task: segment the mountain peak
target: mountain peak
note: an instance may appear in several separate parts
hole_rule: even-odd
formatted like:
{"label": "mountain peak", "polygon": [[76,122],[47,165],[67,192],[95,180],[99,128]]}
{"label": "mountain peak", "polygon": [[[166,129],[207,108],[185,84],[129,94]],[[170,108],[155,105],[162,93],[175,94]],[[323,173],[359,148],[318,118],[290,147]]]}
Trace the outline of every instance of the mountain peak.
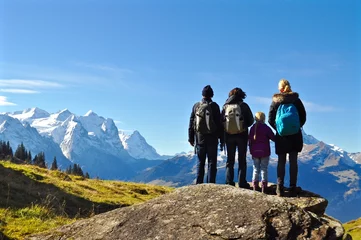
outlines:
{"label": "mountain peak", "polygon": [[49,113],[48,112],[37,107],[32,107],[34,108],[29,108],[24,110],[23,113],[27,113],[40,114],[44,115],[49,116]]}
{"label": "mountain peak", "polygon": [[319,141],[320,143],[320,141],[316,139],[316,138],[311,135],[307,134],[304,130],[303,128],[302,130],[303,140],[305,144],[317,144]]}
{"label": "mountain peak", "polygon": [[132,137],[144,138],[140,133],[140,132],[136,130],[129,136]]}
{"label": "mountain peak", "polygon": [[68,118],[70,117],[68,116],[74,115],[66,108],[62,110],[61,110],[55,114],[54,115],[56,120],[60,121],[64,121]]}
{"label": "mountain peak", "polygon": [[90,110],[83,116],[89,117],[90,116],[98,116],[94,111]]}
{"label": "mountain peak", "polygon": [[14,114],[10,114],[10,116],[18,119],[21,121],[31,121],[35,119],[41,118],[45,118],[50,116],[50,114],[46,111],[36,107],[32,108],[30,108],[26,109],[21,112],[18,111],[13,113]]}

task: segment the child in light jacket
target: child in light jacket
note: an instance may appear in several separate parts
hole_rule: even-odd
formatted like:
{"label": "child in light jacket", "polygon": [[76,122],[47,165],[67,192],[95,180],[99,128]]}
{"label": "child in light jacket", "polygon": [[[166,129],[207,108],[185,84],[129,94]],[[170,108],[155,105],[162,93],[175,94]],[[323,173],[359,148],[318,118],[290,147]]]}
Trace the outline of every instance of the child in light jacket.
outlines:
{"label": "child in light jacket", "polygon": [[275,136],[273,132],[270,127],[265,124],[265,114],[262,112],[256,112],[255,117],[256,123],[252,126],[249,135],[249,142],[250,152],[252,156],[253,162],[253,175],[252,179],[253,185],[253,190],[259,190],[259,177],[261,174],[261,188],[263,193],[265,192],[267,187],[268,181],[268,171],[269,157],[271,153],[270,146],[270,140],[275,141]]}

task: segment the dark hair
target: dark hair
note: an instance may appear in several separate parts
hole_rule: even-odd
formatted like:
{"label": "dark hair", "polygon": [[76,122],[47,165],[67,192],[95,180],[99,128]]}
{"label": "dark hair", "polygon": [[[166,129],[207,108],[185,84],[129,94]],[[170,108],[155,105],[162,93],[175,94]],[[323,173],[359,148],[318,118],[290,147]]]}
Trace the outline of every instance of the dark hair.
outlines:
{"label": "dark hair", "polygon": [[232,89],[229,93],[229,97],[235,95],[242,99],[242,100],[246,98],[247,95],[246,94],[241,88],[236,88]]}

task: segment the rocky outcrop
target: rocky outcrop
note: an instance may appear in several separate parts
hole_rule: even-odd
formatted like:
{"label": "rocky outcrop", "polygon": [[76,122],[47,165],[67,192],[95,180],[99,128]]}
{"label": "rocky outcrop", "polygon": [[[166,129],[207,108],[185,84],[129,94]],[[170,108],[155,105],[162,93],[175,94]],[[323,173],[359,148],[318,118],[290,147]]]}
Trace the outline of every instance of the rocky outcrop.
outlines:
{"label": "rocky outcrop", "polygon": [[[316,196],[302,197],[301,193],[298,198],[283,198],[225,185],[203,184],[183,187],[171,193],[142,204],[118,209],[67,225],[47,233],[32,236],[28,238],[32,240],[57,239],[142,239],[185,239],[189,240],[212,239],[342,239],[344,231],[340,222],[323,214],[328,201]],[[317,209],[314,213],[310,211]]]}

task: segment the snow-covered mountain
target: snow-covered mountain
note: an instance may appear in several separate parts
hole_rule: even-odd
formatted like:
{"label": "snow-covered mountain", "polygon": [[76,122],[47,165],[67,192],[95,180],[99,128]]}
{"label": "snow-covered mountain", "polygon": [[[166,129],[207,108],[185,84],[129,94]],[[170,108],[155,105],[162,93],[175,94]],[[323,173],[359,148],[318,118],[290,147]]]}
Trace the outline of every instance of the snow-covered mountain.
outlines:
{"label": "snow-covered mountain", "polygon": [[354,161],[359,164],[361,164],[361,152],[357,152],[359,153],[350,153],[348,154],[350,158]]}
{"label": "snow-covered mountain", "polygon": [[[84,171],[88,171],[91,176],[97,176],[108,179],[126,179],[135,174],[137,170],[134,166],[136,159],[132,158],[124,148],[118,136],[118,130],[112,119],[99,116],[92,111],[87,112],[84,116],[78,116],[65,109],[54,114],[50,114],[38,108],[7,114],[9,118],[16,119],[20,125],[27,126],[31,126],[37,134],[52,141],[52,144],[58,146],[64,156],[72,162],[80,164]],[[23,136],[19,135],[17,141],[21,141]],[[143,160],[142,165],[147,165]]]}
{"label": "snow-covered mountain", "polygon": [[166,156],[158,154],[156,150],[151,146],[150,146],[142,135],[137,131],[132,132],[131,134],[127,134],[126,132],[119,130],[119,137],[124,148],[131,156],[137,159],[159,160],[172,158],[171,157],[173,156]]}
{"label": "snow-covered mountain", "polygon": [[13,116],[21,121],[27,120],[25,121],[30,122],[35,119],[40,118],[48,117],[50,114],[47,112],[41,109],[34,107],[36,108],[31,108],[20,111],[14,112],[14,113],[10,115]]}
{"label": "snow-covered mountain", "polygon": [[27,123],[23,124],[17,119],[11,117],[7,115],[0,114],[0,140],[8,141],[15,152],[18,145],[22,143],[25,145],[26,149],[30,151],[33,157],[34,156],[42,151],[44,152],[48,166],[50,166],[54,156],[56,156],[59,167],[65,168],[72,163],[65,157],[60,148],[60,146],[53,142],[51,138],[40,135],[36,129],[32,127]]}

